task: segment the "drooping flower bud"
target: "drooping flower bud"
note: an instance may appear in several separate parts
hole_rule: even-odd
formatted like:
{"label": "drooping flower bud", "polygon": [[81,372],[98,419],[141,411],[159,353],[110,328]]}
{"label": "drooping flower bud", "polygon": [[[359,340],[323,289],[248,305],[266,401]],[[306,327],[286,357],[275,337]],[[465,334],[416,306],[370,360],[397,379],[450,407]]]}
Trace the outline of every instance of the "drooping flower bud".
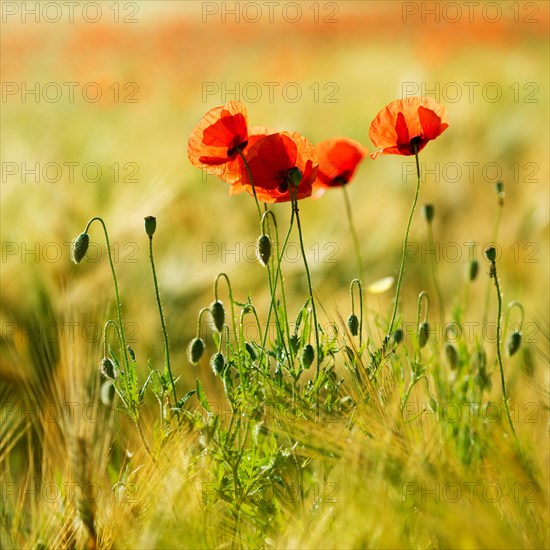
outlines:
{"label": "drooping flower bud", "polygon": [[445,349],[445,353],[450,366],[453,370],[457,368],[459,360],[458,352],[455,346],[451,343],[447,343]]}
{"label": "drooping flower bud", "polygon": [[479,263],[475,260],[471,260],[469,264],[469,269],[468,273],[470,281],[474,281],[477,277],[477,276],[479,269]]}
{"label": "drooping flower bud", "polygon": [[116,370],[114,364],[111,359],[107,358],[103,358],[100,364],[100,370],[103,375],[107,378],[111,379],[115,379],[116,375],[117,375]]}
{"label": "drooping flower bud", "polygon": [[430,327],[428,322],[426,321],[425,321],[419,324],[418,337],[419,347],[421,348],[425,346],[429,338],[429,333]]}
{"label": "drooping flower bud", "polygon": [[154,235],[156,228],[156,218],[152,216],[148,216],[144,218],[144,222],[146,234],[150,237]]}
{"label": "drooping flower bud", "polygon": [[309,369],[313,362],[315,354],[313,346],[308,344],[302,349],[301,358],[301,364],[304,369]]}
{"label": "drooping flower bud", "polygon": [[255,350],[253,346],[250,342],[245,342],[245,347],[252,361],[255,361],[257,357]]}
{"label": "drooping flower bud", "polygon": [[266,266],[270,258],[271,252],[271,242],[269,236],[264,234],[258,238],[257,245],[256,254],[259,262],[264,266]]}
{"label": "drooping flower bud", "polygon": [[435,211],[433,204],[424,204],[422,208],[422,213],[424,217],[428,223],[431,223],[434,217]]}
{"label": "drooping flower bud", "polygon": [[354,314],[352,313],[348,318],[347,322],[350,332],[353,336],[357,336],[359,327],[359,322],[358,317]]}
{"label": "drooping flower bud", "polygon": [[223,328],[225,320],[225,310],[223,304],[220,300],[216,300],[211,304],[210,309],[212,317],[213,322],[215,327],[218,332],[221,332]]}
{"label": "drooping flower bud", "polygon": [[496,258],[496,250],[494,247],[490,247],[485,250],[485,255],[487,259],[491,262],[495,262]]}
{"label": "drooping flower bud", "polygon": [[515,330],[509,337],[507,342],[507,346],[508,356],[511,357],[517,352],[521,345],[521,339],[522,341],[521,333]]}
{"label": "drooping flower bud", "polygon": [[201,358],[204,352],[205,348],[204,341],[200,338],[194,338],[190,343],[188,347],[188,360],[193,364],[197,364]]}
{"label": "drooping flower bud", "polygon": [[394,346],[398,345],[403,339],[404,334],[402,329],[398,328],[392,334],[390,339],[390,343]]}
{"label": "drooping flower bud", "polygon": [[212,356],[210,361],[210,365],[215,375],[219,375],[223,372],[225,365],[225,359],[222,353],[218,352]]}
{"label": "drooping flower bud", "polygon": [[88,249],[89,245],[89,235],[86,233],[82,233],[74,240],[72,250],[72,258],[73,262],[78,264],[84,257]]}

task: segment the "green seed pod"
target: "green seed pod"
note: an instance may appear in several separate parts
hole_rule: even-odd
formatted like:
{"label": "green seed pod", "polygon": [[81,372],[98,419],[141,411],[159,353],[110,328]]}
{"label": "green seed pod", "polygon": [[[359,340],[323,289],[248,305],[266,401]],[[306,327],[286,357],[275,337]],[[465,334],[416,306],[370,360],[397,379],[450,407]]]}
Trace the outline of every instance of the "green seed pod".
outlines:
{"label": "green seed pod", "polygon": [[108,358],[103,358],[100,364],[100,370],[103,375],[107,378],[111,379],[115,379],[116,375],[117,375],[115,367],[113,362]]}
{"label": "green seed pod", "polygon": [[212,356],[210,361],[210,365],[215,375],[219,375],[223,372],[225,365],[225,359],[222,353],[218,352]]}
{"label": "green seed pod", "polygon": [[494,247],[490,247],[486,250],[485,251],[485,255],[490,262],[495,262],[496,258],[496,250]]}
{"label": "green seed pod", "polygon": [[225,310],[223,304],[220,300],[216,300],[211,304],[210,309],[213,322],[215,327],[218,332],[221,332],[223,328],[225,320]]}
{"label": "green seed pod", "polygon": [[515,331],[508,337],[507,346],[508,356],[510,357],[514,355],[520,347],[522,338],[520,332]]}
{"label": "green seed pod", "polygon": [[144,222],[146,234],[150,237],[154,235],[156,228],[156,218],[152,216],[148,216],[144,218]]}
{"label": "green seed pod", "polygon": [[445,348],[445,353],[450,366],[453,370],[457,368],[459,360],[458,352],[456,348],[453,344],[449,343],[448,342]]}
{"label": "green seed pod", "polygon": [[266,266],[270,258],[271,252],[271,243],[270,239],[268,235],[263,234],[258,238],[257,245],[256,254],[259,262],[264,266]]}
{"label": "green seed pod", "polygon": [[391,336],[390,341],[393,347],[394,346],[398,345],[403,339],[404,334],[402,329],[399,328],[395,330]]}
{"label": "green seed pod", "polygon": [[476,260],[472,260],[469,264],[469,271],[468,273],[470,281],[474,281],[477,277],[477,276],[479,269],[479,264]]}
{"label": "green seed pod", "polygon": [[115,388],[112,382],[106,379],[101,386],[100,391],[100,398],[102,403],[106,406],[112,405],[115,395]]}
{"label": "green seed pod", "polygon": [[74,240],[72,250],[72,259],[74,263],[78,264],[84,257],[88,249],[89,245],[89,235],[86,233],[82,233]]}
{"label": "green seed pod", "polygon": [[425,322],[420,323],[418,331],[418,337],[419,347],[421,348],[425,346],[429,338],[429,333],[430,327],[428,321],[423,321]]}
{"label": "green seed pod", "polygon": [[422,208],[422,213],[424,217],[428,223],[431,223],[434,217],[435,211],[433,204],[424,204]]}
{"label": "green seed pod", "polygon": [[347,322],[349,330],[353,336],[357,336],[359,327],[359,322],[358,317],[354,314],[352,313],[348,318]]}
{"label": "green seed pod", "polygon": [[134,350],[130,347],[132,346],[127,345],[127,349],[130,356],[133,362],[134,361],[135,363],[136,359],[136,356]]}
{"label": "green seed pod", "polygon": [[301,358],[301,364],[304,369],[309,369],[313,362],[315,355],[314,349],[312,345],[308,344],[302,349]]}
{"label": "green seed pod", "polygon": [[255,361],[257,357],[255,350],[252,344],[248,342],[245,342],[245,347],[252,361]]}
{"label": "green seed pod", "polygon": [[189,362],[196,365],[201,358],[203,354],[205,349],[205,345],[204,341],[200,338],[194,338],[190,343],[188,347],[188,358]]}
{"label": "green seed pod", "polygon": [[292,167],[287,173],[287,177],[289,182],[296,188],[298,187],[302,179],[302,174],[299,168],[295,167]]}

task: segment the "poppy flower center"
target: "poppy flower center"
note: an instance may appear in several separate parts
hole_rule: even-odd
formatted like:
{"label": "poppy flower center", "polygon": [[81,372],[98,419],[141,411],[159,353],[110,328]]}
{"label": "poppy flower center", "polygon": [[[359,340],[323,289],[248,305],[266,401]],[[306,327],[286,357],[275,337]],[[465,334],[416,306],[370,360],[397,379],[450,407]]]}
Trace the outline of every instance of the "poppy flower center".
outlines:
{"label": "poppy flower center", "polygon": [[291,169],[280,171],[277,175],[277,177],[281,182],[277,188],[280,193],[286,193],[291,185],[297,188],[302,176],[301,171],[296,167],[289,168]]}
{"label": "poppy flower center", "polygon": [[350,179],[350,175],[349,171],[346,171],[332,179],[332,184],[336,186],[346,185],[349,181]]}
{"label": "poppy flower center", "polygon": [[232,157],[237,153],[240,148],[241,152],[247,146],[248,142],[247,140],[244,141],[230,148],[228,148],[227,153],[228,158]]}
{"label": "poppy flower center", "polygon": [[414,154],[414,146],[416,145],[418,149],[418,147],[422,142],[422,136],[414,136],[410,141],[410,149]]}

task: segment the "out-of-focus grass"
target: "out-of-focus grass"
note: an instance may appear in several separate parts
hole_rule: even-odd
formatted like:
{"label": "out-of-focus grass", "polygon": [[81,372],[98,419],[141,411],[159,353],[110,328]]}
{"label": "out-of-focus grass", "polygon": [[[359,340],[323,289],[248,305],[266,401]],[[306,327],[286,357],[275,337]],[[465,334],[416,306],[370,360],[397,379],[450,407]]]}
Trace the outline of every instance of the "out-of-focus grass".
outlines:
{"label": "out-of-focus grass", "polygon": [[[190,167],[185,148],[190,131],[205,111],[235,97],[219,93],[203,98],[204,83],[231,88],[257,82],[263,93],[259,102],[247,102],[250,123],[301,132],[313,142],[343,134],[370,146],[368,124],[384,104],[402,95],[405,83],[425,84],[428,90],[457,82],[463,97],[455,102],[437,97],[448,108],[450,128],[420,154],[425,169],[441,168],[440,182],[428,173],[419,200],[436,204],[435,237],[441,246],[458,243],[459,261],[441,261],[438,265],[448,306],[462,290],[469,242],[490,243],[496,204],[493,182],[483,178],[482,168],[493,162],[502,170],[506,199],[499,238],[504,253],[499,265],[506,301],[517,299],[525,305],[528,321],[538,323],[533,339],[543,342],[548,309],[548,4],[539,2],[538,23],[515,23],[507,2],[499,3],[504,12],[500,22],[437,23],[412,17],[404,24],[400,2],[339,2],[338,24],[313,23],[310,10],[299,23],[223,23],[214,17],[203,23],[200,2],[170,3],[143,2],[135,24],[69,22],[22,24],[14,17],[2,26],[2,81],[24,84],[78,82],[75,101],[47,102],[8,96],[2,105],[2,179],[1,186],[2,278],[0,319],[3,329],[1,380],[6,383],[49,373],[71,361],[57,349],[58,340],[37,339],[35,348],[28,346],[30,326],[76,322],[81,341],[84,323],[101,323],[114,312],[110,275],[103,252],[101,262],[71,265],[66,245],[93,215],[104,216],[119,254],[117,264],[126,321],[137,323],[135,351],[160,363],[162,354],[142,220],[145,215],[157,216],[156,258],[174,355],[174,369],[184,387],[192,385],[197,373],[185,359],[185,347],[195,330],[197,310],[212,301],[212,283],[219,270],[229,273],[236,296],[244,299],[249,292],[265,308],[268,296],[265,273],[259,265],[242,258],[243,247],[259,235],[253,202],[247,194],[229,198],[225,184]],[[366,158],[349,190],[364,256],[367,282],[397,274],[401,242],[415,177],[404,178],[412,160],[384,156],[375,162]],[[341,194],[337,190],[318,200],[310,199],[301,204],[306,243],[318,246],[319,262],[310,250],[314,285],[328,310],[348,312],[348,283],[357,274]],[[406,319],[413,319],[419,290],[433,291],[427,259],[418,252],[408,260],[402,306]],[[44,165],[78,162],[72,182],[67,167],[58,182],[6,175],[7,163]],[[301,262],[287,262],[284,266],[291,310],[297,311],[307,295]],[[498,532],[496,516],[491,528],[477,539],[453,539],[449,544],[459,546],[516,545]],[[480,276],[470,291],[471,321],[480,323],[487,270],[483,261]],[[101,357],[100,342],[85,341],[73,375],[76,380]],[[352,487],[345,489],[353,516],[382,500]],[[378,525],[382,512],[369,514],[370,533],[379,528],[385,535],[363,543],[392,547],[405,539],[388,537],[391,528]],[[114,102],[110,85],[137,82],[137,103]],[[84,102],[78,92],[86,82],[99,82],[104,96],[96,103]],[[296,531],[271,542],[281,546],[306,546],[298,519]],[[297,82],[303,97],[295,103],[283,100],[280,90],[288,82]],[[85,163],[99,163],[103,175],[98,182],[84,181],[81,169]],[[410,239],[420,247],[427,233],[418,211]],[[388,312],[391,296],[369,296],[367,304],[377,312]],[[491,104],[480,91],[493,81],[502,89],[502,99]],[[326,530],[316,527],[311,544],[346,545],[348,539],[325,541]],[[276,206],[279,225],[284,229],[290,205]],[[137,182],[124,181],[132,176],[125,163],[138,163]],[[379,465],[387,458],[386,442],[372,460]],[[270,103],[265,82],[276,82],[274,101]],[[206,243],[212,243],[220,252],[204,259]],[[447,524],[452,533],[460,533],[460,517]],[[113,181],[113,163],[121,164],[120,181]],[[322,511],[320,526],[330,525],[330,511]],[[453,182],[455,172],[449,163],[457,163],[463,177]],[[350,452],[362,452],[364,441],[354,441]],[[322,101],[336,85],[335,103]],[[524,102],[532,88],[534,82],[536,103]],[[465,83],[477,83],[472,102]],[[104,246],[96,226],[91,238]],[[474,163],[475,178],[468,178],[468,163]],[[323,262],[334,249],[336,263]],[[319,83],[319,102],[313,99],[315,84]],[[213,377],[206,386],[220,392]],[[418,546],[430,544],[419,532]],[[236,263],[231,252],[237,247],[241,254]],[[492,298],[490,319],[496,316]],[[359,541],[350,533],[349,545]],[[229,249],[224,262],[220,250]],[[20,393],[11,382],[9,392]],[[411,447],[422,448],[424,438]],[[529,390],[517,384],[519,394]]]}

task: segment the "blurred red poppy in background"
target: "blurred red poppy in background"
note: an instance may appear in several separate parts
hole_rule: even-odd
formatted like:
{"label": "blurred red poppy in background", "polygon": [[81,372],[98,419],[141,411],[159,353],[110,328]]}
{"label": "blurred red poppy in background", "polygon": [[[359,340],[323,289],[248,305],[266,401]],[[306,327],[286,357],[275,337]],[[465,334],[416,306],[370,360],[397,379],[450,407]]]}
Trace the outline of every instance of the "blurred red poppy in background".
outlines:
{"label": "blurred red poppy in background", "polygon": [[405,99],[395,100],[380,111],[371,124],[369,132],[369,137],[378,150],[370,155],[374,159],[383,154],[415,155],[415,146],[417,152],[421,151],[429,141],[438,137],[448,126],[446,109],[434,99],[426,97],[410,97]]}
{"label": "blurred red poppy in background", "polygon": [[223,106],[216,107],[207,112],[191,133],[188,143],[188,158],[194,166],[202,169],[210,167],[218,167],[214,173],[223,180],[232,183],[241,172],[238,165],[240,158],[239,150],[243,151],[247,147],[249,139],[247,122],[248,118],[246,108],[240,101],[233,101]]}
{"label": "blurred red poppy in background", "polygon": [[[312,186],[317,176],[317,157],[314,147],[306,138],[295,132],[278,132],[258,139],[253,145],[248,148],[245,157],[249,166],[250,173],[244,168],[241,175],[240,183],[252,195],[252,181],[259,201],[269,203],[291,201],[291,190],[297,199],[309,197],[312,192]],[[291,176],[297,167],[302,176],[297,188],[293,192]]]}
{"label": "blurred red poppy in background", "polygon": [[351,181],[359,164],[367,152],[367,149],[359,143],[346,137],[337,137],[320,142],[316,147],[319,166],[317,180],[314,187],[325,188],[335,187],[345,185]]}

